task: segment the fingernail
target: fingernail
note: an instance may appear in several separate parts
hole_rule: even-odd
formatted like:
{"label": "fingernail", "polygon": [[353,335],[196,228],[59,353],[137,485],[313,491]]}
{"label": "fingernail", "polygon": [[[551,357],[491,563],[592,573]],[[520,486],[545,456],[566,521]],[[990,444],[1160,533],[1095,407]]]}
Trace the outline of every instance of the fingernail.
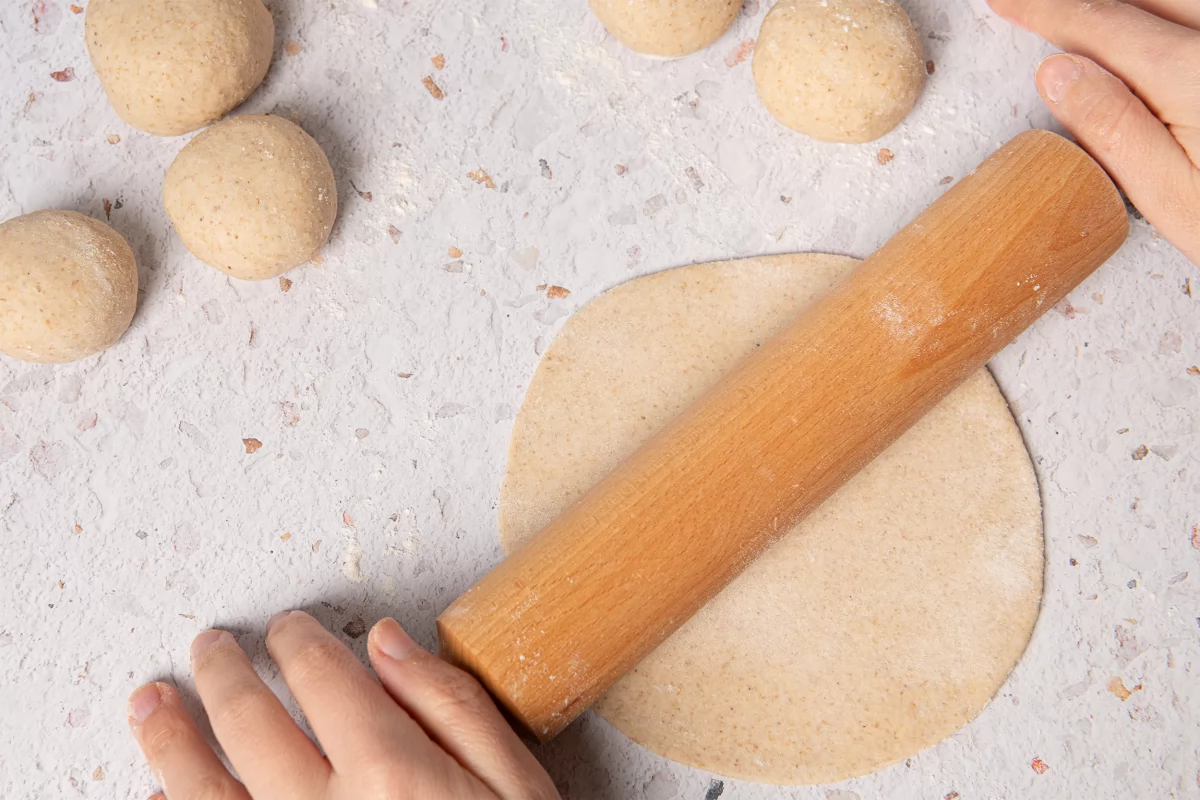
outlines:
{"label": "fingernail", "polygon": [[1046,97],[1050,102],[1057,103],[1063,99],[1070,86],[1082,76],[1082,63],[1069,55],[1059,54],[1047,58],[1040,66],[1037,73],[1039,82]]}
{"label": "fingernail", "polygon": [[400,661],[406,659],[419,647],[415,642],[394,619],[386,618],[377,623],[372,632],[371,638],[379,651],[393,660]]}
{"label": "fingernail", "polygon": [[233,638],[227,632],[219,630],[209,630],[198,635],[193,641],[190,648],[190,657],[192,662],[195,663],[200,660],[211,650],[226,637]]}
{"label": "fingernail", "polygon": [[275,626],[284,619],[293,613],[292,610],[285,610],[277,613],[270,618],[267,623],[267,631],[269,634]]}
{"label": "fingernail", "polygon": [[161,704],[162,696],[158,683],[152,683],[137,689],[129,698],[127,705],[127,715],[135,724],[142,724]]}

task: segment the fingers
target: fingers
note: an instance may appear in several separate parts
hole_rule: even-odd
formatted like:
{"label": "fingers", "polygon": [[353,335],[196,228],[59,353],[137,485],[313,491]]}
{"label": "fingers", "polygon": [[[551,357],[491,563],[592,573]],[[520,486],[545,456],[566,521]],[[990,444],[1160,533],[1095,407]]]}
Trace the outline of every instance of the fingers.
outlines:
{"label": "fingers", "polygon": [[323,796],[331,769],[313,743],[299,728],[273,693],[257,675],[247,657],[229,633],[213,630],[202,634],[193,642],[191,652],[193,674],[216,737],[246,788],[256,800],[283,798],[298,800]]}
{"label": "fingers", "polygon": [[510,727],[481,685],[466,673],[440,660],[417,645],[393,619],[383,619],[372,629],[369,640],[371,663],[387,691],[425,730],[437,743],[499,796],[505,798],[557,798],[558,794],[548,776]]}
{"label": "fingers", "polygon": [[176,691],[165,683],[152,683],[140,688],[130,696],[128,707],[129,724],[157,780],[171,800],[250,800],[250,796],[225,768],[204,739],[196,725],[184,708]]}
{"label": "fingers", "polygon": [[1090,58],[1118,76],[1167,124],[1200,124],[1200,82],[1196,77],[1200,72],[1200,34],[1132,5],[1114,0],[990,0],[992,7],[1002,16],[1038,34],[1063,50]]}
{"label": "fingers", "polygon": [[1180,25],[1200,30],[1200,4],[1193,0],[1126,0],[1132,4],[1148,12]]}
{"label": "fingers", "polygon": [[293,695],[299,703],[336,772],[352,772],[382,763],[393,763],[400,754],[406,759],[435,762],[446,758],[407,714],[397,706],[349,650],[313,618],[303,612],[294,611],[276,615],[268,624],[267,645]]}
{"label": "fingers", "polygon": [[1121,81],[1085,58],[1060,54],[1046,59],[1037,71],[1038,88],[1053,114],[1106,170],[1145,216],[1194,263],[1200,264],[1200,216],[1195,212],[1200,206],[1200,174],[1176,138]]}

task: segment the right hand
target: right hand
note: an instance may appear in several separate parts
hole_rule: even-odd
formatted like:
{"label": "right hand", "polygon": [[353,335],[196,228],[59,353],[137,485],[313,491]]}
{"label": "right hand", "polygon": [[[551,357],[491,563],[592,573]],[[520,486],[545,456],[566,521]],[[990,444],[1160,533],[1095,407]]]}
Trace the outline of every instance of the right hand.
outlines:
{"label": "right hand", "polygon": [[1037,87],[1054,115],[1105,169],[1147,220],[1195,264],[1200,265],[1200,0],[988,0],[995,11],[1009,21],[1034,32],[1067,52],[1048,57],[1037,70]]}

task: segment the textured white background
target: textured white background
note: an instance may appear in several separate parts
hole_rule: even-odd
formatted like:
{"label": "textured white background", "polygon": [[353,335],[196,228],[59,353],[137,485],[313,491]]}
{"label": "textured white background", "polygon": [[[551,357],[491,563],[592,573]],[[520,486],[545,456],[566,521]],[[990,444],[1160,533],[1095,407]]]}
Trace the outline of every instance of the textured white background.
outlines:
{"label": "textured white background", "polygon": [[[187,643],[210,624],[231,627],[266,672],[261,626],[273,610],[307,607],[337,631],[391,613],[431,645],[436,614],[499,558],[494,519],[510,424],[541,350],[566,315],[603,290],[635,275],[696,261],[809,249],[865,256],[1010,135],[1051,122],[1030,81],[1044,44],[994,18],[978,0],[913,0],[908,6],[936,69],[914,114],[882,141],[862,146],[816,144],[775,125],[754,97],[749,62],[733,63],[741,41],[755,37],[767,3],[753,0],[730,32],[706,52],[675,62],[647,61],[621,49],[578,1],[273,0],[278,53],[266,83],[244,108],[292,115],[328,150],[344,207],[322,263],[291,272],[292,285],[238,283],[192,259],[171,231],[158,200],[163,173],[184,140],[156,138],[128,129],[108,107],[83,49],[83,18],[61,0],[8,0],[0,14],[0,219],[53,206],[110,218],[137,252],[143,292],[132,329],[109,352],[69,366],[41,367],[0,359],[0,798],[145,797],[154,787],[124,727],[125,695],[143,681],[164,677],[188,690]],[[580,798],[1085,798],[1200,797],[1200,374],[1200,272],[1139,220],[1122,252],[992,363],[1036,461],[1046,507],[1047,575],[1045,606],[1027,654],[995,701],[961,733],[907,762],[837,787],[773,788],[727,781],[652,756],[590,715],[539,753],[567,795]],[[494,179],[494,190],[467,177],[481,167]],[[566,299],[546,299],[545,283],[570,289]],[[1134,692],[1124,701],[1108,688],[1115,678]],[[446,94],[438,101],[421,84],[429,75]],[[251,436],[264,444],[250,455],[241,443]]]}

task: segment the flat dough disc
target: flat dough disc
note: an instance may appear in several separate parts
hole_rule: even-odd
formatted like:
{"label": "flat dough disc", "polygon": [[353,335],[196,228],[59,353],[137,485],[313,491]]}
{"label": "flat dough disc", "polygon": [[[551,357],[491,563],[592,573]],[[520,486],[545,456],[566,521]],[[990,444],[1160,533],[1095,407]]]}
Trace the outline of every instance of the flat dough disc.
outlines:
{"label": "flat dough disc", "polygon": [[[782,784],[832,782],[867,773],[939,742],[976,716],[1001,685],[1026,646],[1038,612],[1044,574],[1040,494],[1021,436],[993,379],[982,369],[749,568],[604,696],[594,709],[629,737],[665,757],[727,776]],[[762,342],[854,268],[853,259],[804,253],[683,267],[633,280],[596,298],[567,322],[540,362],[514,426],[500,506],[501,543],[510,551],[563,510]]]}

